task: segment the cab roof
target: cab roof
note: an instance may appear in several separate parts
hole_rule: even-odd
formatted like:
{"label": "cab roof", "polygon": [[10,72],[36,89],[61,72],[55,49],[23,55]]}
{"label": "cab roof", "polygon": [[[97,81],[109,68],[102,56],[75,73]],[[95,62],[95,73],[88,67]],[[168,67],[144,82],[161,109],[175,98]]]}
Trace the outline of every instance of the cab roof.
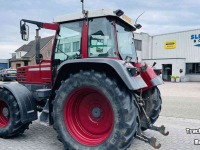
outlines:
{"label": "cab roof", "polygon": [[[125,14],[121,16],[117,16],[115,12],[117,10],[110,9],[112,8],[108,8],[106,9],[94,10],[88,11],[88,18],[95,18],[99,17],[112,16],[120,18],[120,19],[128,24],[134,28],[136,27],[133,24],[132,20],[127,16]],[[55,17],[53,21],[55,23],[59,23],[73,21],[77,20],[84,19],[84,17],[82,13],[83,12],[79,12],[79,13],[68,14],[60,16]]]}

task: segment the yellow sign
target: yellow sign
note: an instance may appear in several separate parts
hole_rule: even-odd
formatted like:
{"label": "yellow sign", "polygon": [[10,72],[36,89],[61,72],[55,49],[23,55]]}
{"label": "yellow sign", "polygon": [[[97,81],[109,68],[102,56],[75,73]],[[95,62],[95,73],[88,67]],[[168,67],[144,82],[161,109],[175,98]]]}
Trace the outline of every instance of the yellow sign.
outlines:
{"label": "yellow sign", "polygon": [[169,41],[165,42],[165,49],[175,49],[176,47],[176,41]]}
{"label": "yellow sign", "polygon": [[124,13],[123,18],[123,19],[130,23],[131,25],[132,23],[131,17],[130,19],[127,15],[125,15]]}

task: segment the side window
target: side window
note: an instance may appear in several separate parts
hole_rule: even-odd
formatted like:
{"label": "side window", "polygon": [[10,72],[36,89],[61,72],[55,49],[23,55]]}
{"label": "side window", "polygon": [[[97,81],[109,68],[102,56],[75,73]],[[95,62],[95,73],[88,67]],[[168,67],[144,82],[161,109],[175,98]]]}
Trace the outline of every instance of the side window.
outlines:
{"label": "side window", "polygon": [[54,59],[59,59],[62,61],[64,61],[70,59],[74,59],[76,56],[81,54],[81,41],[82,37],[83,21],[76,21],[78,22],[65,23],[60,25],[60,31],[56,38],[56,43],[54,53]]}
{"label": "side window", "polygon": [[76,52],[80,49],[79,45],[80,47],[80,42],[78,40],[77,42],[73,42],[73,52]]}
{"label": "side window", "polygon": [[136,51],[142,51],[142,41],[140,40],[134,39],[135,47]]}
{"label": "side window", "polygon": [[70,53],[71,51],[71,43],[65,43],[65,53]]}
{"label": "side window", "polygon": [[112,25],[112,21],[111,21],[106,18],[97,18],[95,19],[91,19],[89,22],[88,42],[88,53],[89,57],[117,57],[116,52],[116,48],[114,30],[114,26]]}

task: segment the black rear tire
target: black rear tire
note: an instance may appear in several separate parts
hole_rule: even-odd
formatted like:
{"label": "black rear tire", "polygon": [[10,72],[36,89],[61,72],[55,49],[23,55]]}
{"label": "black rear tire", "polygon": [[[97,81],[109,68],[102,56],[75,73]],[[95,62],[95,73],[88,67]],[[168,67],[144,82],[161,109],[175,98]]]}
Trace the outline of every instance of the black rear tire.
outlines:
{"label": "black rear tire", "polygon": [[[152,124],[154,124],[157,120],[159,117],[160,111],[161,113],[162,102],[160,90],[156,87],[152,87],[154,88],[151,88],[146,91],[144,91],[142,95],[144,100],[145,100],[145,107],[144,107],[148,117],[149,117]],[[144,114],[141,114],[141,121],[146,122],[146,118],[145,118]],[[147,129],[142,127],[143,132],[144,131],[147,130]]]}
{"label": "black rear tire", "polygon": [[[7,105],[9,109],[9,123],[4,127],[0,127],[0,137],[3,138],[8,138],[19,135],[19,134],[24,133],[25,130],[28,129],[30,123],[24,124],[21,122],[20,117],[20,112],[18,104],[15,98],[12,94],[12,93],[5,89],[0,88],[0,99],[4,101]],[[1,114],[3,113],[1,112],[0,112]]]}
{"label": "black rear tire", "polygon": [[[139,118],[138,109],[135,103],[136,98],[127,88],[127,87],[122,84],[117,86],[117,82],[112,78],[108,77],[104,74],[93,71],[79,71],[81,72],[70,76],[70,78],[63,82],[59,89],[56,93],[56,97],[53,103],[54,108],[53,113],[54,124],[54,128],[57,132],[58,138],[64,145],[67,150],[125,150],[130,147],[131,144],[134,139],[136,133],[138,128],[138,124]],[[111,104],[114,116],[114,125],[111,133],[107,139],[102,143],[98,145],[92,146],[87,146],[75,140],[68,130],[65,123],[64,118],[64,107],[68,97],[76,90],[84,87],[91,87],[103,93],[110,103]]]}

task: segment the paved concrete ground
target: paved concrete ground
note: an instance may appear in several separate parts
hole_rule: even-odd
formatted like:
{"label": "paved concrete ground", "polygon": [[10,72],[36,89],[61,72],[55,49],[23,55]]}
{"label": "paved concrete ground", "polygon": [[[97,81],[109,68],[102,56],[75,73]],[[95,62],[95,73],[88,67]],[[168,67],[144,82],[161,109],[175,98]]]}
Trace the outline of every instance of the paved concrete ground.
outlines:
{"label": "paved concrete ground", "polygon": [[[151,131],[147,131],[145,132],[149,137],[154,136],[158,138],[158,142],[162,144],[161,150],[199,150],[200,146],[194,146],[194,139],[200,139],[200,134],[186,134],[186,128],[199,129],[200,127],[200,83],[166,83],[159,87],[163,98],[163,107],[162,111],[161,116],[155,125],[160,125],[164,124],[170,132],[169,136],[165,137],[158,133]],[[24,134],[19,136],[20,137],[5,140],[0,138],[0,150],[64,150],[62,143],[59,142],[56,137],[57,135],[51,127],[47,127],[40,125],[38,120],[31,125],[29,130]],[[128,150],[154,150],[149,145],[135,139],[132,145]]]}

